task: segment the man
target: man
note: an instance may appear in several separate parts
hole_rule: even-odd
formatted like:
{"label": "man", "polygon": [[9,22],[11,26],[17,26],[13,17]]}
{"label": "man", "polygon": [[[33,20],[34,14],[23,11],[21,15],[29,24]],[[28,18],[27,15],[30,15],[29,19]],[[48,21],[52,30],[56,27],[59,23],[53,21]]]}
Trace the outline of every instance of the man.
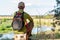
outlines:
{"label": "man", "polygon": [[[20,9],[14,13],[14,17],[16,14],[17,13],[22,14],[23,12],[23,18],[24,24],[23,22],[24,25],[22,29],[18,31],[19,30],[14,30],[13,29],[14,33],[18,33],[22,32],[27,33],[27,35],[31,36],[31,32],[34,25],[33,20],[30,15],[25,12],[24,11],[25,6],[24,2],[20,2],[18,5],[18,9]],[[27,23],[27,18],[29,21],[29,23]],[[15,20],[17,20],[13,18],[13,22]],[[21,20],[21,19],[20,18],[20,20]]]}

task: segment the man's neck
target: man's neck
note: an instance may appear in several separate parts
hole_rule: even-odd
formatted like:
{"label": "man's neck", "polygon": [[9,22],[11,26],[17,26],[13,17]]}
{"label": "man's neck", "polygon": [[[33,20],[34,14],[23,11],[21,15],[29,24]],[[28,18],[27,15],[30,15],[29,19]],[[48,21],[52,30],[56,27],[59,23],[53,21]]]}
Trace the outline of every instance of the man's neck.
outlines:
{"label": "man's neck", "polygon": [[19,9],[18,12],[23,13],[25,11],[23,9]]}

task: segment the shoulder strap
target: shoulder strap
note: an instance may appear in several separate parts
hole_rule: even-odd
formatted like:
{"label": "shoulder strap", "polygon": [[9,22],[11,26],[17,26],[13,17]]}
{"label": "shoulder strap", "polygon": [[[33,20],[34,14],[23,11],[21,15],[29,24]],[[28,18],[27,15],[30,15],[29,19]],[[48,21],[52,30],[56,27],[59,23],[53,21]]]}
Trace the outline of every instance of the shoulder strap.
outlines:
{"label": "shoulder strap", "polygon": [[14,19],[15,17],[17,13],[17,11],[14,16]]}
{"label": "shoulder strap", "polygon": [[25,23],[24,22],[24,11],[22,14],[22,26],[23,28]]}
{"label": "shoulder strap", "polygon": [[24,19],[24,11],[22,14],[22,19]]}

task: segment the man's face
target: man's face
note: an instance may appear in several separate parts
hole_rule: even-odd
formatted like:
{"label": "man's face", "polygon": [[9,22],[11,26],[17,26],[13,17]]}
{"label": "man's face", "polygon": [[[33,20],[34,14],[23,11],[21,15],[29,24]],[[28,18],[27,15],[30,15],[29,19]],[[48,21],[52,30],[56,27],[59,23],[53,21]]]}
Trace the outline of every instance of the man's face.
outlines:
{"label": "man's face", "polygon": [[18,5],[19,10],[20,9],[24,9],[25,7],[25,6],[24,2],[20,2]]}
{"label": "man's face", "polygon": [[17,7],[20,9],[24,9],[26,7],[22,6]]}

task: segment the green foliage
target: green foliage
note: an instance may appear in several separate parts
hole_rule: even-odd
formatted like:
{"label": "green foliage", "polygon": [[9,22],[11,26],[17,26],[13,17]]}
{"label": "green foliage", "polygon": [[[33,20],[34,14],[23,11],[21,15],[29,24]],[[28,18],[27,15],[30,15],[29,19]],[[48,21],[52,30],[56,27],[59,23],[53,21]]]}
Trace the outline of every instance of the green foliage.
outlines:
{"label": "green foliage", "polygon": [[0,19],[0,24],[2,24],[2,21]]}
{"label": "green foliage", "polygon": [[4,18],[3,17],[2,22],[6,22],[6,20],[8,19]]}
{"label": "green foliage", "polygon": [[46,15],[37,15],[34,17],[39,19],[42,18],[50,19],[48,18],[53,18],[55,16],[52,14],[48,14]]}
{"label": "green foliage", "polygon": [[6,18],[3,18],[2,21],[3,22],[5,22],[11,19]]}
{"label": "green foliage", "polygon": [[6,28],[10,28],[12,26],[10,25],[8,26],[6,26]]}
{"label": "green foliage", "polygon": [[42,17],[44,18],[48,18],[46,19],[53,18],[53,15],[48,14],[44,16]]}
{"label": "green foliage", "polygon": [[10,20],[4,19],[3,18],[2,23],[0,26],[0,33],[7,33],[11,31],[12,31],[11,22]]}
{"label": "green foliage", "polygon": [[56,33],[55,36],[55,38],[60,38],[60,33]]}
{"label": "green foliage", "polygon": [[43,18],[43,15],[36,15],[35,18],[38,19]]}

